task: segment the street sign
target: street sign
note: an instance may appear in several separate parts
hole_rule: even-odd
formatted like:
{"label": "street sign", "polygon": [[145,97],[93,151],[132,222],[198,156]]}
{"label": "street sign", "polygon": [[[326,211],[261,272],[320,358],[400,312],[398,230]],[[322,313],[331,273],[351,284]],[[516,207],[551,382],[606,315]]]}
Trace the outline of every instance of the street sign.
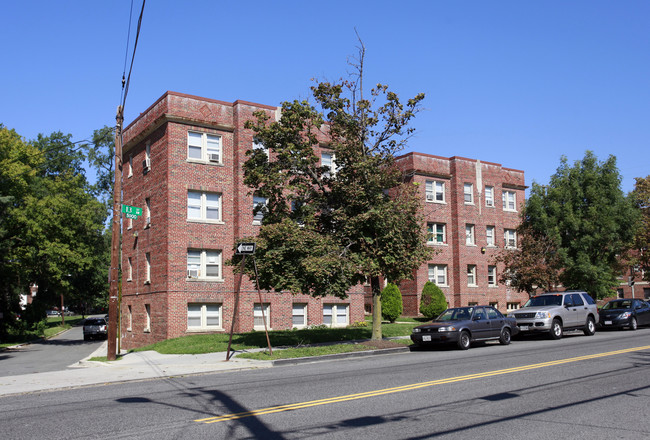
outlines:
{"label": "street sign", "polygon": [[140,216],[142,215],[142,208],[125,205],[123,203],[122,208],[122,213],[124,213],[126,218],[132,219],[136,219]]}
{"label": "street sign", "polygon": [[241,255],[250,255],[254,254],[255,250],[255,243],[239,243],[236,249],[236,254]]}

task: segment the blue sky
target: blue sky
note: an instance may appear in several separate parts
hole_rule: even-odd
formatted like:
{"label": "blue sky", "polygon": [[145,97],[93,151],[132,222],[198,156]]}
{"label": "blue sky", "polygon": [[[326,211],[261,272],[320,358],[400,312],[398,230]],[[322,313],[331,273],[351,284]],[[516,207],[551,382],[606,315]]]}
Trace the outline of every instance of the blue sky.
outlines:
{"label": "blue sky", "polygon": [[[425,92],[424,109],[412,124],[418,130],[406,151],[474,158],[525,171],[526,183],[546,184],[565,154],[571,164],[592,149],[600,160],[616,155],[624,192],[633,190],[634,178],[649,176],[650,108],[650,0],[532,1],[473,0],[443,1],[250,1],[242,2],[149,0],[146,5],[125,111],[126,125],[168,90],[227,101],[243,100],[278,106],[282,101],[308,98],[312,79],[335,80],[348,74],[347,58],[356,54],[355,27],[366,45],[365,84],[386,83],[404,99]],[[0,122],[28,139],[60,130],[78,140],[90,137],[94,129],[114,124],[125,61],[131,0],[7,1],[2,2],[3,24],[0,28],[4,62],[0,74]],[[134,0],[129,61],[142,0]]]}

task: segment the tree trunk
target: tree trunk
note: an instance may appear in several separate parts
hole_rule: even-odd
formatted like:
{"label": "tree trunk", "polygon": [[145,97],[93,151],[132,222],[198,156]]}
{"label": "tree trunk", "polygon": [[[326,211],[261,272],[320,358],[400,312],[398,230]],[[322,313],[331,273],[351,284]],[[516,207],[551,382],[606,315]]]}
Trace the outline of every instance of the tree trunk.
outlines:
{"label": "tree trunk", "polygon": [[381,305],[381,294],[380,281],[379,277],[372,277],[371,280],[372,302],[373,302],[372,313],[373,317],[372,332],[371,340],[382,340],[382,331],[381,324],[382,320]]}

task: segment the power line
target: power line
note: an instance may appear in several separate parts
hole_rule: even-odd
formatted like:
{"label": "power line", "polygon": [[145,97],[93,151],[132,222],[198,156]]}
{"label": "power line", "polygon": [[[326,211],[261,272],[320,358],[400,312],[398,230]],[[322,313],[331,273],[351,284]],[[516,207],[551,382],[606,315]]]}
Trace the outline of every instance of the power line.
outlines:
{"label": "power line", "polygon": [[128,75],[126,79],[126,83],[124,83],[124,75],[123,78],[123,96],[121,105],[123,110],[125,106],[126,99],[128,94],[129,85],[136,51],[139,37],[145,4],[147,0],[143,0],[138,22],[136,34],[133,51],[131,62]]}

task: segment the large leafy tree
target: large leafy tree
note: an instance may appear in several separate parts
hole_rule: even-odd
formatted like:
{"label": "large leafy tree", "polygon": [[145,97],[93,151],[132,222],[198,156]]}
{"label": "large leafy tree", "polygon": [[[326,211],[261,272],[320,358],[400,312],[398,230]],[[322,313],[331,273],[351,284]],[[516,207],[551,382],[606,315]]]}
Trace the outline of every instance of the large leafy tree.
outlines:
{"label": "large leafy tree", "polygon": [[[271,124],[265,111],[256,113],[256,119],[247,123],[247,127],[254,130],[256,141],[264,145],[266,150],[253,149],[244,165],[245,181],[257,195],[267,198],[262,227],[257,238],[258,248],[256,255],[259,268],[259,281],[262,288],[298,292],[317,296],[333,295],[344,298],[353,286],[370,280],[373,297],[373,339],[381,338],[380,277],[393,281],[410,278],[417,267],[430,256],[421,215],[421,199],[415,186],[403,183],[403,175],[394,163],[394,155],[404,148],[413,130],[409,125],[425,95],[420,94],[404,103],[384,85],[379,84],[372,89],[368,98],[363,93],[363,46],[361,46],[355,76],[350,80],[337,83],[321,82],[312,87],[314,106],[306,101],[283,102],[281,119]],[[332,151],[335,167],[321,166],[314,147],[321,145]]]}
{"label": "large leafy tree", "polygon": [[[568,289],[582,289],[600,298],[607,297],[618,283],[617,276],[620,272],[621,256],[631,244],[637,224],[637,212],[630,198],[625,196],[621,189],[621,180],[614,155],[602,163],[592,152],[587,151],[583,159],[570,166],[566,157],[562,157],[560,165],[547,186],[533,185],[525,210],[522,227],[526,235],[525,247],[521,249],[519,265],[510,265],[507,277],[527,291],[535,286],[543,288],[552,287],[556,273],[561,284]],[[527,270],[538,270],[536,274],[525,273],[526,261],[530,261],[533,266]]]}
{"label": "large leafy tree", "polygon": [[640,221],[634,243],[633,250],[630,261],[634,267],[638,266],[643,269],[644,281],[650,281],[650,175],[644,178],[636,178],[635,188],[631,194],[632,199],[640,213]]}

